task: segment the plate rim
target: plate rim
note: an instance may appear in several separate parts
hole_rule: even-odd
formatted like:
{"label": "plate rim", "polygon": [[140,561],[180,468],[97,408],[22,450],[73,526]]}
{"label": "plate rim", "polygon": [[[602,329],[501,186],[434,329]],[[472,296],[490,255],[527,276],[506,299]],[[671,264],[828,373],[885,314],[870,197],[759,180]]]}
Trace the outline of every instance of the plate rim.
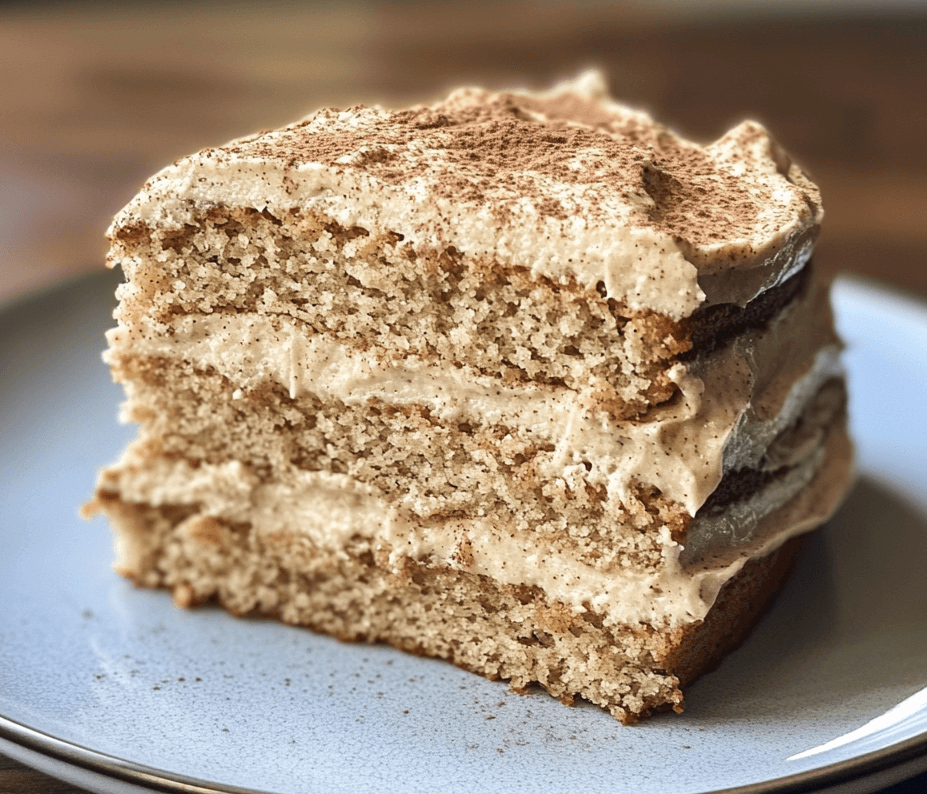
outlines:
{"label": "plate rim", "polygon": [[[108,778],[165,794],[273,794],[273,790],[246,788],[214,782],[162,770],[88,748],[59,738],[40,730],[0,715],[0,739],[73,767],[103,775]],[[850,786],[857,791],[874,791],[864,784],[880,774],[896,770],[900,772],[896,779],[874,782],[878,785],[891,785],[905,780],[927,770],[927,730],[907,739],[865,754],[786,776],[744,785],[713,790],[704,794],[809,794],[813,792],[834,791],[835,787]]]}
{"label": "plate rim", "polygon": [[[866,786],[868,781],[877,786],[894,785],[927,770],[927,729],[911,737],[867,753],[781,777],[722,789],[706,790],[705,794],[809,794],[813,792],[874,791]],[[141,787],[145,790],[167,794],[271,794],[271,790],[246,788],[209,781],[151,767],[67,741],[39,729],[0,714],[0,740],[73,768],[101,775],[110,780]],[[841,295],[850,301],[869,298],[886,305],[922,324],[927,333],[927,299],[906,290],[853,274],[842,274],[833,279],[832,303],[839,322],[839,303]],[[20,312],[32,313],[51,296],[68,291],[97,289],[118,278],[110,269],[80,273],[0,299],[0,321]],[[890,775],[893,769],[899,773],[897,777]]]}

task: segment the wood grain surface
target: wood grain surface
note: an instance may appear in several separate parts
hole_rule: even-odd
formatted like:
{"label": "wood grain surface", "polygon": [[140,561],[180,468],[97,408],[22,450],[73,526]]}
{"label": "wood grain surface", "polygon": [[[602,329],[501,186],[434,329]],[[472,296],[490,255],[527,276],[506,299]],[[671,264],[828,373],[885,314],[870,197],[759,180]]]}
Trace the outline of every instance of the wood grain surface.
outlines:
{"label": "wood grain surface", "polygon": [[[0,5],[0,301],[76,273],[102,267],[107,222],[152,172],[184,154],[252,131],[278,126],[320,106],[378,102],[395,106],[434,98],[461,82],[496,87],[541,87],[593,65],[604,69],[615,95],[698,139],[710,140],[744,117],[761,119],[822,186],[827,217],[815,261],[827,273],[852,272],[927,296],[927,13],[702,13],[660,10],[661,4],[482,3],[313,5],[281,4],[133,4]],[[78,791],[0,756],[0,792],[71,792]],[[892,793],[927,791],[927,776],[891,789]]]}

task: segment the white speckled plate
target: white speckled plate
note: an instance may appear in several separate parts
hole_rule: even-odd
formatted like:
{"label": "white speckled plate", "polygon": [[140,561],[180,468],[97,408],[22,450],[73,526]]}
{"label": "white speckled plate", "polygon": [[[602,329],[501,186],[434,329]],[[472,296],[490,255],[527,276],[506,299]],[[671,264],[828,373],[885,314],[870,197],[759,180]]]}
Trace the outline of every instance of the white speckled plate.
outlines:
{"label": "white speckled plate", "polygon": [[523,696],[438,661],[407,656],[385,647],[350,645],[270,622],[234,619],[217,610],[178,611],[165,593],[137,591],[110,571],[110,537],[105,521],[82,522],[76,510],[90,494],[97,467],[112,461],[134,432],[114,421],[121,394],[98,357],[109,324],[115,276],[101,273],[7,305],[0,317],[0,751],[94,791],[455,792],[483,790],[656,794],[719,791],[871,791],[927,769],[927,485],[927,446],[923,410],[927,389],[927,309],[917,302],[857,282],[839,282],[834,296],[849,349],[853,418],[862,476],[847,505],[826,530],[816,535],[786,591],[747,644],[689,690],[685,715],[662,715],[635,727],[623,727],[594,706],[567,708],[543,694]]}

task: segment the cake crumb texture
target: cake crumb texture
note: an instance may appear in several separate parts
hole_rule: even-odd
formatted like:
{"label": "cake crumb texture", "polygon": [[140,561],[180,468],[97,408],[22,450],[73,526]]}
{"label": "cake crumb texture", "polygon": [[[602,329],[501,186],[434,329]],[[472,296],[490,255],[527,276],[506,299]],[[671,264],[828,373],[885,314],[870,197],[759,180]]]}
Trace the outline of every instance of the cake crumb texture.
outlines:
{"label": "cake crumb texture", "polygon": [[126,273],[104,359],[127,394],[121,419],[138,424],[138,436],[115,464],[103,470],[85,514],[106,513],[115,534],[118,571],[140,586],[167,589],[180,609],[215,603],[237,615],[266,615],[349,641],[386,642],[524,689],[537,684],[567,704],[584,697],[627,724],[660,710],[682,711],[684,687],[742,641],[783,583],[804,535],[833,515],[852,477],[845,380],[825,286],[816,280],[811,258],[823,214],[817,188],[760,125],[747,121],[709,145],[695,144],[609,97],[591,73],[544,93],[459,90],[440,103],[403,110],[361,107],[323,110],[295,124],[186,157],[154,176],[112,223],[108,264]]}

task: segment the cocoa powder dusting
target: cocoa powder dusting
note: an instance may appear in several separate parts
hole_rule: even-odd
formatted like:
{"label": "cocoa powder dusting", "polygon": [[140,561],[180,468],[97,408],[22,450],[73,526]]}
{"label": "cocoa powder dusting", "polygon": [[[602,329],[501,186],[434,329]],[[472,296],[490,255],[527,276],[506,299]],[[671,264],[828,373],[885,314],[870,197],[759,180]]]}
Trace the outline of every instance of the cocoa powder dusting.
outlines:
{"label": "cocoa powder dusting", "polygon": [[[330,168],[365,171],[380,184],[399,186],[423,179],[436,197],[486,206],[495,216],[504,218],[511,207],[529,202],[540,216],[565,221],[573,209],[562,201],[563,186],[585,190],[584,195],[620,195],[637,207],[634,222],[655,227],[692,246],[709,245],[714,241],[750,238],[757,226],[760,211],[769,204],[761,180],[747,189],[731,167],[721,167],[710,150],[681,139],[644,115],[590,97],[571,93],[548,97],[465,90],[434,106],[395,111],[358,106],[345,111],[326,109],[295,125],[230,145],[229,154],[285,162],[291,174],[300,164],[317,163]],[[590,225],[597,222],[594,201],[583,219]]]}

